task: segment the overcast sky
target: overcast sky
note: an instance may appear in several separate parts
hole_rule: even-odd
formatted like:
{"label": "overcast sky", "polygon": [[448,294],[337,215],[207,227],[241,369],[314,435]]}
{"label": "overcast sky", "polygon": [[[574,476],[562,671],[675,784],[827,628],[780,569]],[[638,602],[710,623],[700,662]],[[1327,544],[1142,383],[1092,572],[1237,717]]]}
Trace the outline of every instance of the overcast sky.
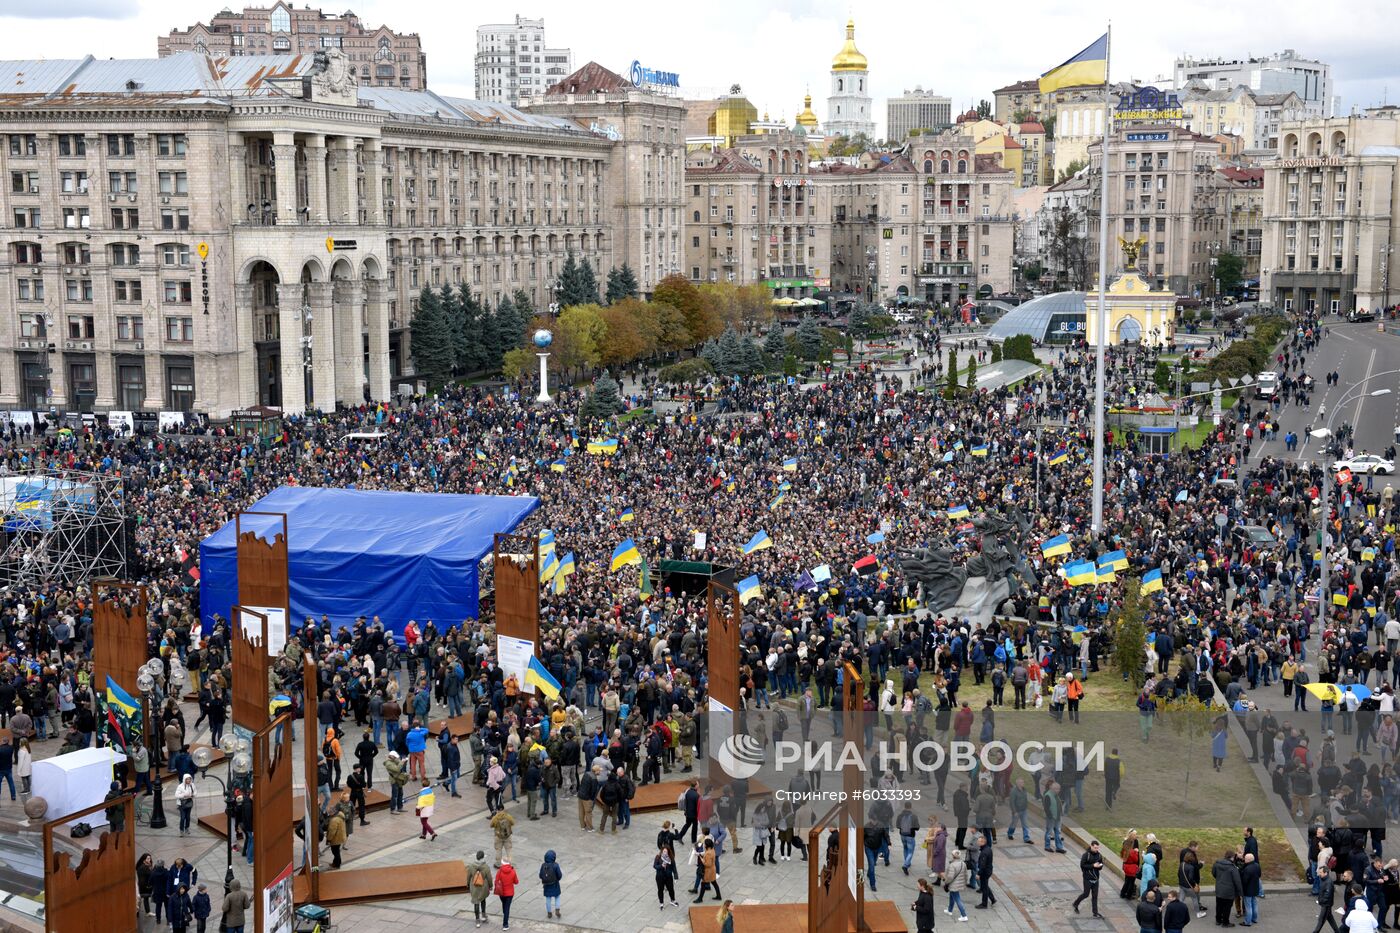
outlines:
{"label": "overcast sky", "polygon": [[[323,9],[353,9],[367,25],[421,33],[427,57],[430,87],[454,95],[473,95],[474,28],[488,21],[510,21],[516,13],[545,19],[548,42],[573,48],[576,67],[592,59],[623,74],[635,58],[650,68],[678,73],[686,88],[718,92],[737,82],[759,109],[791,122],[809,85],[818,117],[825,118],[831,56],[842,46],[846,17],[856,9],[857,45],[869,59],[876,115],[883,131],[884,99],[918,85],[952,97],[956,113],[1005,84],[1034,76],[1067,58],[1101,34],[1108,16],[1114,17],[1112,78],[1146,80],[1169,73],[1176,54],[1200,57],[1261,55],[1293,47],[1302,56],[1329,61],[1344,110],[1400,99],[1400,63],[1392,28],[1398,0],[1337,0],[1325,5],[1297,0],[1228,4],[1213,0],[1137,5],[1051,1],[990,4],[853,4],[828,0],[711,0],[703,4],[660,3],[648,6],[534,0],[528,5],[376,0],[339,0]],[[0,58],[154,57],[158,35],[216,14],[223,0],[0,0]]]}

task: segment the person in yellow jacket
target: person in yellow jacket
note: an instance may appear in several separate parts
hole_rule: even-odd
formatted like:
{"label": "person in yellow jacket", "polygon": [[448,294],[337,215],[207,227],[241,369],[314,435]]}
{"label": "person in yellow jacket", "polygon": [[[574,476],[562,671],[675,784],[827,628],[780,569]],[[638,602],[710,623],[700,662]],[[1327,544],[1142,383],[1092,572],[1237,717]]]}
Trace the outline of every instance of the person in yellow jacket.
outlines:
{"label": "person in yellow jacket", "polygon": [[1298,667],[1291,655],[1282,665],[1280,669],[1280,677],[1283,683],[1284,696],[1288,697],[1292,695],[1294,680]]}

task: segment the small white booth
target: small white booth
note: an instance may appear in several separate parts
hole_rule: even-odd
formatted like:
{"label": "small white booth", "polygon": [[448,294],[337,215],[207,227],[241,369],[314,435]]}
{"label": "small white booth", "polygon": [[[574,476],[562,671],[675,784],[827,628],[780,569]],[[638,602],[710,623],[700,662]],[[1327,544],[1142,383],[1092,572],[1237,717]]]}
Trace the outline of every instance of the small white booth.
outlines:
{"label": "small white booth", "polygon": [[[48,802],[47,819],[53,819],[103,802],[113,780],[114,766],[123,756],[109,747],[89,748],[33,762],[32,777],[32,794],[43,798]],[[81,819],[94,827],[106,824],[105,815],[100,811]]]}

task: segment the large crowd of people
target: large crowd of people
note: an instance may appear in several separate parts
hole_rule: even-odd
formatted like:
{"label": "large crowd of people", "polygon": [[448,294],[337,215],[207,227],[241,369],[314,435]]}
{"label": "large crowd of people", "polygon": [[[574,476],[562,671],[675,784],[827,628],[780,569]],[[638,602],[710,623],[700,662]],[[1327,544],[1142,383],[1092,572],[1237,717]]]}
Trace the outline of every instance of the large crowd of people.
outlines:
{"label": "large crowd of people", "polygon": [[[1394,487],[1379,477],[1334,484],[1327,515],[1319,505],[1326,476],[1316,463],[1259,452],[1287,405],[1311,406],[1307,356],[1325,333],[1319,321],[1297,317],[1276,353],[1283,389],[1271,401],[1241,397],[1197,448],[1151,454],[1136,435],[1108,449],[1104,534],[1092,534],[1089,490],[1094,358],[1082,345],[1059,352],[1037,379],[950,398],[929,383],[942,373],[942,332],[917,333],[910,373],[840,366],[814,381],[752,377],[670,388],[643,379],[626,403],[652,413],[600,424],[580,418],[583,390],[566,390],[544,408],[511,387],[451,387],[434,396],[289,419],[270,444],[216,427],[177,436],[114,437],[101,428],[7,440],[0,463],[11,474],[56,466],[120,476],[136,531],[132,576],[150,587],[149,654],[168,660],[153,706],[154,742],[131,749],[133,779],[155,766],[191,774],[190,739],[205,721],[217,741],[231,689],[226,622],[202,628],[199,591],[186,556],[241,509],[282,484],[540,496],[525,531],[551,530],[558,553],[573,552],[578,571],[543,596],[539,657],[563,689],[557,702],[533,695],[496,665],[489,599],[480,618],[419,619],[402,632],[386,632],[369,605],[361,617],[300,619],[274,670],[276,692],[295,707],[315,706],[321,734],[320,806],[340,843],[364,817],[363,797],[386,762],[395,810],[423,784],[485,789],[500,865],[508,865],[512,817],[504,798],[527,797],[526,819],[556,817],[560,795],[577,798],[581,829],[628,828],[635,786],[690,772],[706,744],[705,601],[632,564],[611,570],[613,549],[630,537],[649,568],[675,557],[732,566],[761,582],[740,623],[744,706],[765,712],[763,729],[810,728],[818,710],[833,705],[846,661],[867,678],[871,713],[907,715],[909,734],[970,735],[973,715],[958,693],[989,683],[998,709],[1009,681],[1013,704],[1077,721],[1084,681],[1111,651],[1124,582],[1160,572],[1161,588],[1142,597],[1148,639],[1138,708],[1147,742],[1156,710],[1191,695],[1231,710],[1289,812],[1321,832],[1309,871],[1321,896],[1334,880],[1384,912],[1385,877],[1373,872],[1365,848],[1382,855],[1385,822],[1400,813],[1393,681],[1400,677],[1400,621],[1396,620]],[[26,785],[37,742],[78,749],[103,740],[102,690],[91,682],[92,588],[53,582],[0,593],[0,727],[0,791]],[[1018,789],[1008,777],[954,789],[952,822],[927,827],[930,875],[979,878],[987,906],[997,819],[1043,809],[1046,849],[1063,850],[1057,830],[1075,778],[1051,772]],[[756,858],[802,849],[798,807],[749,804],[744,786],[698,784],[680,812],[687,825],[659,843],[656,884],[663,909],[678,869],[675,844],[688,835],[699,896],[712,887],[709,849],[740,851],[738,828],[751,820]],[[988,623],[922,608],[925,594],[898,555],[922,548],[946,553],[955,568],[983,552],[984,516],[1017,514],[1000,544],[1019,556],[1024,584]],[[1155,352],[1117,347],[1107,356],[1110,403],[1129,406],[1153,390]],[[1112,582],[1077,585],[1041,545],[1062,534],[1087,562],[1121,550],[1127,563]],[[919,823],[873,806],[866,841],[872,890],[881,838],[918,839]],[[301,696],[299,659],[308,650],[319,664],[318,696]],[[1312,696],[1319,682],[1371,685],[1335,701]],[[428,726],[458,712],[472,718],[470,739]],[[1162,916],[1190,895],[1142,888]],[[177,671],[198,698],[199,720],[186,725]],[[423,837],[433,837],[431,792],[416,799]],[[1238,531],[1246,525],[1268,529],[1273,547]],[[1282,705],[1324,717],[1317,732]],[[590,453],[589,441],[615,438],[616,451]],[[1315,593],[1325,572],[1333,598],[1320,606]],[[759,531],[772,545],[741,553]],[[238,829],[252,807],[243,787]],[[1234,866],[1252,876],[1246,850]]]}

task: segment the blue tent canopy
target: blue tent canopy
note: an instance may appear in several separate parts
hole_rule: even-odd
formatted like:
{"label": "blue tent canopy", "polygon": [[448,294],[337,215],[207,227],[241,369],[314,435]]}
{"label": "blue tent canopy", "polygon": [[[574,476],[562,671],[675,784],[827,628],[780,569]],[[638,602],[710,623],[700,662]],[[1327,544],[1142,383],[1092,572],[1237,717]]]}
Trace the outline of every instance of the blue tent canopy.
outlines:
{"label": "blue tent canopy", "polygon": [[[334,628],[352,625],[357,616],[379,616],[387,629],[400,634],[409,619],[435,621],[440,629],[479,616],[478,563],[491,553],[495,534],[512,531],[540,504],[537,497],[439,494],[283,486],[258,501],[248,511],[286,513],[289,541],[290,625],[298,629],[308,616],[328,615]],[[238,593],[235,526],[231,521],[200,544],[201,616],[207,632],[215,613],[227,619]],[[242,528],[268,538],[280,530],[280,520],[263,516],[245,515]]]}

